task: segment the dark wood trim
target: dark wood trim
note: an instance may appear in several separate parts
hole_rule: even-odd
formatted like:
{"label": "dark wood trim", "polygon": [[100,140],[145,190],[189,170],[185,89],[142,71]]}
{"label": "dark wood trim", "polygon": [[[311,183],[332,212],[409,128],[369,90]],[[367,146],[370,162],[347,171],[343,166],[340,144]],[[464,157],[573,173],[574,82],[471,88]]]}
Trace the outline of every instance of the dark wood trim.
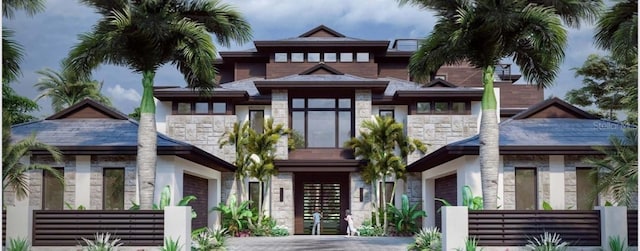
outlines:
{"label": "dark wood trim", "polygon": [[215,98],[233,98],[248,99],[249,97],[248,93],[243,90],[237,90],[221,89],[217,88],[209,95],[204,95],[201,93],[192,89],[182,88],[168,89],[170,88],[155,88],[153,92],[154,97],[161,101],[188,100],[196,99],[205,100]]}
{"label": "dark wood trim", "polygon": [[301,75],[308,75],[320,69],[323,69],[335,75],[343,75],[345,74],[341,72],[332,67],[329,66],[323,63],[320,63],[298,74]]}
{"label": "dark wood trim", "polygon": [[91,99],[87,98],[71,106],[48,117],[44,120],[49,120],[62,119],[75,113],[86,107],[91,107],[100,112],[113,119],[128,120],[129,118],[128,116],[118,111],[101,104]]}
{"label": "dark wood trim", "polygon": [[[472,115],[471,108],[471,100],[455,100],[433,99],[435,100],[423,101],[417,101],[411,104],[409,108],[409,115]],[[447,104],[447,112],[435,113],[435,103],[440,103],[445,101]],[[453,107],[453,103],[465,103],[465,111],[462,113],[454,113],[452,109]],[[430,112],[417,112],[417,103],[430,103]]]}
{"label": "dark wood trim", "polygon": [[518,114],[512,117],[512,119],[525,119],[551,106],[557,106],[564,110],[565,110],[579,118],[588,119],[599,119],[598,117],[593,115],[578,108],[556,97],[548,99],[529,108],[525,111]]}
{"label": "dark wood trim", "polygon": [[638,245],[638,212],[637,208],[632,210],[627,210],[627,230],[628,234],[627,238],[628,242],[628,246],[632,246],[637,247]]}
{"label": "dark wood trim", "polygon": [[365,163],[364,161],[356,160],[275,160],[274,163],[278,168],[279,172],[358,172]]}
{"label": "dark wood trim", "polygon": [[[171,115],[235,115],[235,106],[232,102],[224,101],[225,102],[219,101],[200,101],[174,100],[172,103],[172,110]],[[196,113],[196,103],[208,103],[208,109],[206,113]],[[179,103],[186,103],[190,104],[190,113],[178,113],[179,109]],[[225,104],[225,113],[214,113],[214,104],[221,103]]]}
{"label": "dark wood trim", "polygon": [[453,88],[443,87],[444,89],[435,89],[436,87],[431,88],[426,88],[423,90],[397,90],[393,98],[470,98],[475,101],[480,101],[482,97],[483,89],[457,88]]}
{"label": "dark wood trim", "polygon": [[344,37],[346,36],[324,25],[320,25],[300,35],[299,37],[308,37],[319,31],[323,30],[332,35],[335,37]]}
{"label": "dark wood trim", "polygon": [[262,80],[260,81],[254,81],[256,87],[261,94],[269,94],[276,89],[321,89],[330,90],[341,89],[370,89],[374,93],[384,93],[390,81],[379,81],[375,80],[369,81],[268,81]]}
{"label": "dark wood trim", "polygon": [[[331,173],[294,173],[293,177],[294,189],[293,193],[295,209],[294,210],[294,234],[304,234],[303,222],[304,210],[303,212],[304,192],[304,183],[324,183],[335,182],[340,183],[340,219],[345,219],[344,211],[349,208],[351,195],[350,194],[351,189],[350,187],[349,172],[335,172]],[[338,229],[340,234],[346,234],[346,223],[344,220],[340,220]]]}
{"label": "dark wood trim", "polygon": [[443,79],[433,79],[432,81],[425,85],[423,86],[426,87],[438,87],[438,85],[442,85],[439,87],[457,88],[457,86]]}
{"label": "dark wood trim", "polygon": [[306,48],[311,47],[350,47],[354,48],[361,47],[377,47],[381,50],[387,50],[390,41],[384,40],[365,40],[367,41],[359,40],[335,41],[327,41],[317,40],[313,41],[293,40],[275,40],[267,41],[261,40],[263,41],[254,41],[254,44],[258,52],[262,52],[267,48],[283,48],[302,47]]}

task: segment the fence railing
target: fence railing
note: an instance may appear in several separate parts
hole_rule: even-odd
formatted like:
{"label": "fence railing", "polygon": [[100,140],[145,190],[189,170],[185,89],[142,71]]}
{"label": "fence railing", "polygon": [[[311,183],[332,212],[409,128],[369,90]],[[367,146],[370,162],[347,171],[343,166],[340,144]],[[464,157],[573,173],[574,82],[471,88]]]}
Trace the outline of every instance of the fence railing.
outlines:
{"label": "fence railing", "polygon": [[2,246],[6,246],[6,210],[2,210]]}
{"label": "fence railing", "polygon": [[508,210],[479,210],[479,211],[468,211],[468,220],[469,236],[474,236],[478,241],[478,246],[524,246],[530,238],[539,236],[546,232],[555,233],[559,234],[563,241],[569,242],[571,246],[601,246],[600,217],[600,212],[595,210],[589,211],[563,210],[540,211]]}
{"label": "fence railing", "polygon": [[638,246],[638,210],[628,210],[627,213],[627,230],[628,240],[629,246]]}
{"label": "fence railing", "polygon": [[33,213],[32,246],[76,246],[84,243],[82,237],[93,241],[96,233],[110,233],[112,237],[120,239],[123,246],[162,246],[164,238],[164,212],[155,210],[123,211],[83,210],[34,210]]}

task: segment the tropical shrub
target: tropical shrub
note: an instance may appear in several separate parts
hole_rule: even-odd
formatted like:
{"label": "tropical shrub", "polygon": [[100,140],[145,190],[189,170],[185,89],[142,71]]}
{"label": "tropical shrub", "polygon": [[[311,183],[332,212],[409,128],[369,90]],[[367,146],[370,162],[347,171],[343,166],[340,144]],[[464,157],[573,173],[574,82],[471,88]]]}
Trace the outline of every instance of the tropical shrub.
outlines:
{"label": "tropical shrub", "polygon": [[179,244],[179,239],[175,241],[172,240],[172,238],[165,238],[164,242],[164,246],[159,250],[164,251],[181,251],[182,249],[182,245]]}
{"label": "tropical shrub", "polygon": [[217,227],[213,229],[206,227],[192,231],[192,241],[193,239],[191,250],[194,251],[219,251],[226,250],[225,245],[226,238],[227,233],[227,229]]}
{"label": "tropical shrub", "polygon": [[629,251],[630,249],[629,247],[625,247],[625,239],[621,239],[620,236],[610,236],[608,237],[609,243],[609,250],[612,251]]}
{"label": "tropical shrub", "polygon": [[87,251],[108,251],[117,250],[118,247],[122,245],[122,243],[120,243],[120,239],[116,239],[110,240],[112,234],[108,233],[95,233],[95,240],[91,240],[84,238],[82,238],[86,245],[82,247],[82,250]]}
{"label": "tropical shrub", "polygon": [[213,208],[209,211],[220,211],[222,215],[222,226],[228,230],[230,234],[237,237],[241,231],[242,232],[248,229],[248,227],[251,221],[250,220],[253,215],[252,210],[248,208],[251,201],[245,201],[238,204],[235,196],[231,195],[228,200],[226,205],[222,203],[219,204],[219,206]]}
{"label": "tropical shrub", "polygon": [[558,234],[546,232],[538,237],[534,237],[533,239],[529,239],[525,249],[533,251],[562,251],[566,250],[569,243],[563,241]]}
{"label": "tropical shrub", "polygon": [[[465,238],[465,247],[464,251],[476,251],[478,242],[476,238],[475,237],[467,238],[469,237]],[[458,250],[460,250],[459,248]],[[482,248],[481,250],[483,250]]]}
{"label": "tropical shrub", "polygon": [[30,246],[29,243],[26,238],[22,238],[12,239],[10,238],[8,241],[8,245],[6,249],[8,251],[28,251],[30,250]]}
{"label": "tropical shrub", "polygon": [[[470,210],[482,210],[483,208],[483,198],[480,196],[474,196],[472,192],[470,186],[466,185],[462,188],[463,206],[467,206]],[[434,200],[442,202],[444,206],[452,206],[452,204],[447,201],[443,199],[437,198]]]}
{"label": "tropical shrub", "polygon": [[419,217],[426,217],[426,213],[422,210],[418,209],[419,204],[410,205],[408,197],[406,194],[402,194],[401,205],[399,209],[391,203],[388,204],[388,209],[392,214],[391,221],[394,225],[396,230],[399,234],[412,234],[418,231],[417,224]]}
{"label": "tropical shrub", "polygon": [[281,225],[275,225],[271,230],[271,236],[288,236],[289,234],[289,230],[287,226]]}
{"label": "tropical shrub", "polygon": [[[250,226],[249,228],[254,236],[271,236],[272,232],[272,230],[276,225],[277,224],[275,220],[268,216],[264,218],[254,226]],[[254,211],[253,216],[254,216],[257,217],[257,213],[256,215]]]}
{"label": "tropical shrub", "polygon": [[427,228],[423,228],[416,234],[414,243],[412,243],[408,246],[408,250],[413,251],[438,251],[442,250],[441,233],[437,227],[431,227]]}
{"label": "tropical shrub", "polygon": [[357,229],[361,237],[362,236],[383,236],[384,234],[383,229],[381,226],[373,224],[373,219],[368,219],[363,221],[362,225]]}
{"label": "tropical shrub", "polygon": [[[155,210],[164,210],[165,207],[170,206],[171,206],[171,190],[169,185],[168,185],[166,186],[165,186],[161,194],[159,204],[153,204],[152,209]],[[196,200],[197,199],[194,195],[189,195],[184,197],[174,206],[188,206],[188,205],[192,200]],[[139,210],[141,206],[137,204],[132,201],[133,206],[128,210]],[[192,209],[192,218],[196,218],[197,214],[193,208]]]}

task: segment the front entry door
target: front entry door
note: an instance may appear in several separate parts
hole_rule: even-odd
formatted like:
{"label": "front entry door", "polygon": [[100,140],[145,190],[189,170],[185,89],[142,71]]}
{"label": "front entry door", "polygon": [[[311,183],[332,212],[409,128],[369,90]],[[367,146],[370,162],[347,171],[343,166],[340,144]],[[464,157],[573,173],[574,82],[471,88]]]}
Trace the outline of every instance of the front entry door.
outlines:
{"label": "front entry door", "polygon": [[321,223],[321,234],[328,235],[345,234],[346,222],[343,220],[344,216],[344,211],[348,208],[349,202],[349,173],[297,173],[295,176],[295,234],[311,234],[313,223],[313,219],[312,215],[316,207],[320,210],[323,216]]}

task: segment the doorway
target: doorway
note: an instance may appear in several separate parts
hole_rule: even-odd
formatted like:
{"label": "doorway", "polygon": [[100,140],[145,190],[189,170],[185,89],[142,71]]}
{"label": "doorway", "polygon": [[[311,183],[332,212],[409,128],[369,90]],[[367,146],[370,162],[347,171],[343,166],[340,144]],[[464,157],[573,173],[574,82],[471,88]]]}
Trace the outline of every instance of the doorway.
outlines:
{"label": "doorway", "polygon": [[310,235],[313,224],[313,219],[312,214],[317,207],[322,214],[320,233],[324,235],[346,234],[346,223],[343,219],[344,217],[344,212],[349,206],[349,172],[341,172],[339,173],[296,173],[294,177],[294,182],[295,190],[294,194],[295,198],[295,234],[306,235]]}

